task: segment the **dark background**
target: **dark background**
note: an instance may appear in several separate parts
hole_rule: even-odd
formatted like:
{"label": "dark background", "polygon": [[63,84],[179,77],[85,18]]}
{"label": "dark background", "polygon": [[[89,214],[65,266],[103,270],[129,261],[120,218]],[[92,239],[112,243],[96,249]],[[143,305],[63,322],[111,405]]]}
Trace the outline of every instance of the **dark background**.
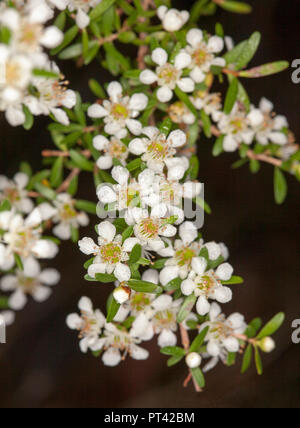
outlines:
{"label": "dark background", "polygon": [[[96,306],[104,307],[106,290],[86,283],[83,279],[84,272],[82,265],[86,258],[70,244],[63,245],[58,260],[52,262],[62,272],[62,280],[49,301],[44,304],[31,303],[18,315],[15,325],[8,330],[8,343],[0,348],[0,407],[211,407],[237,407],[298,408],[300,403],[299,347],[291,342],[291,322],[300,317],[299,292],[299,185],[293,177],[289,178],[289,196],[285,206],[277,207],[273,201],[272,168],[264,165],[259,175],[252,176],[246,168],[233,172],[230,167],[236,156],[224,155],[217,159],[211,158],[211,144],[201,140],[199,147],[201,178],[206,184],[206,198],[213,208],[213,215],[206,218],[204,232],[206,239],[226,242],[231,250],[231,261],[237,272],[247,280],[245,286],[236,286],[233,302],[225,308],[226,312],[239,311],[245,314],[249,321],[260,314],[267,322],[276,312],[285,311],[287,315],[285,325],[276,336],[278,346],[274,354],[264,357],[265,371],[264,377],[257,377],[254,368],[245,376],[239,374],[240,364],[233,368],[219,366],[207,376],[207,387],[204,394],[196,395],[191,386],[186,391],[181,387],[186,373],[181,365],[167,370],[165,357],[161,357],[155,342],[150,344],[151,358],[145,362],[127,361],[116,369],[105,368],[100,361],[80,353],[76,334],[65,327],[65,316],[76,309],[79,296],[86,295],[91,296]],[[261,31],[263,36],[261,48],[255,59],[255,64],[284,59],[291,61],[300,57],[299,44],[299,0],[253,0],[254,12],[251,16],[238,16],[220,10],[215,18],[203,18],[199,25],[213,31],[215,19],[223,23],[227,34],[232,35],[237,42],[248,37],[255,30]],[[40,169],[40,151],[52,146],[46,130],[47,120],[39,119],[30,133],[9,127],[1,118],[1,145],[0,168],[1,174],[13,175],[24,158]],[[286,114],[296,137],[300,137],[299,100],[300,87],[291,82],[291,69],[280,75],[264,79],[246,82],[252,101],[257,103],[262,95],[268,97],[275,103],[278,113]],[[86,86],[87,79],[92,76],[104,81],[110,78],[95,64],[84,70],[76,70],[72,62],[63,64],[63,69],[73,88],[79,89],[86,101],[93,99]],[[81,197],[94,199],[94,189],[87,177],[82,180]],[[184,8],[193,2],[176,1],[173,5]],[[90,237],[94,233],[91,226]]]}

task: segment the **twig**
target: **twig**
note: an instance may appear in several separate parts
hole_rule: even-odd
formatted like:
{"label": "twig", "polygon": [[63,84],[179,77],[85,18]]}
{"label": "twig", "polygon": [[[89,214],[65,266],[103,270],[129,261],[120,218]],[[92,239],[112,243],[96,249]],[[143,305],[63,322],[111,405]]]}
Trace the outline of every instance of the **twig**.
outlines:
{"label": "twig", "polygon": [[[181,325],[180,323],[180,331],[182,344],[184,348],[185,351],[188,352],[190,347],[190,341],[188,332],[182,323]],[[184,387],[187,387],[191,379],[193,380],[194,387],[197,393],[198,392],[202,392],[202,390],[199,386],[195,380],[192,375],[191,370],[190,370],[188,375],[183,384]]]}
{"label": "twig", "polygon": [[[138,51],[137,59],[138,67],[141,71],[142,70],[146,68],[146,64],[145,63],[144,58],[148,51],[148,46],[146,45],[141,45]],[[153,1],[154,0],[143,0],[142,5],[142,6],[146,12],[149,8],[151,7],[149,6],[154,6]],[[146,38],[147,34],[145,33],[141,33],[140,35],[140,39],[143,40]],[[143,16],[141,19],[140,17],[140,22],[145,22],[145,18]]]}
{"label": "twig", "polygon": [[74,168],[66,179],[57,190],[57,193],[61,193],[67,190],[69,187],[73,179],[80,174],[81,170],[78,168]]}
{"label": "twig", "polygon": [[250,149],[247,153],[247,155],[249,159],[261,161],[272,165],[277,167],[281,167],[283,163],[283,161],[279,159],[277,159],[267,155],[268,154],[256,154],[251,150]]}
{"label": "twig", "polygon": [[97,39],[98,41],[99,46],[102,46],[107,43],[110,43],[118,39],[121,34],[129,30],[130,28],[127,23],[126,21],[125,21],[122,28],[116,33],[110,35],[110,36],[102,38]]}

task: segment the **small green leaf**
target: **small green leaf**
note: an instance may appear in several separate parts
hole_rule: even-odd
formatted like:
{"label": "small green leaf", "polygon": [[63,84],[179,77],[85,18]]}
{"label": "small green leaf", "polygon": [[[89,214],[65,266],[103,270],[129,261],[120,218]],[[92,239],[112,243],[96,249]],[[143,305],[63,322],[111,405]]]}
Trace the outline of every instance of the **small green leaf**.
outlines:
{"label": "small green leaf", "polygon": [[260,340],[266,337],[271,336],[277,332],[282,325],[285,319],[285,314],[281,312],[282,313],[279,313],[269,321],[259,334],[257,337],[257,340]]}
{"label": "small green leaf", "polygon": [[82,170],[91,172],[94,170],[94,166],[86,157],[74,150],[70,150],[70,156],[75,165]]}
{"label": "small green leaf", "polygon": [[185,353],[184,349],[176,346],[168,346],[163,348],[159,351],[164,355],[171,356],[184,356],[185,354]]}
{"label": "small green leaf", "polygon": [[248,14],[252,12],[252,6],[246,3],[237,1],[226,0],[224,1],[218,1],[217,4],[222,8],[230,12],[241,14]]}
{"label": "small green leaf", "polygon": [[213,156],[216,157],[220,155],[220,154],[224,152],[223,144],[225,136],[223,135],[222,134],[216,141],[213,148]]}
{"label": "small green leaf", "polygon": [[222,284],[227,285],[231,285],[242,284],[244,283],[244,279],[242,277],[238,276],[232,276],[232,278],[228,281],[222,281]]}
{"label": "small green leaf", "polygon": [[46,186],[40,183],[36,183],[35,186],[34,186],[37,191],[38,192],[47,199],[52,200],[56,199],[56,192],[49,187]]}
{"label": "small green leaf", "polygon": [[245,46],[238,58],[236,64],[236,70],[240,70],[247,66],[249,63],[253,58],[256,53],[261,41],[261,35],[259,32],[255,32],[250,38],[245,45]]}
{"label": "small green leaf", "polygon": [[124,242],[133,235],[134,229],[134,227],[133,226],[129,226],[123,231],[122,235],[122,239],[123,241]]}
{"label": "small green leaf", "polygon": [[283,173],[280,169],[280,168],[276,167],[274,173],[274,190],[275,200],[277,204],[283,204],[286,199],[288,190],[287,183],[287,182]]}
{"label": "small green leaf", "polygon": [[194,379],[200,388],[203,389],[205,386],[205,379],[203,373],[200,368],[194,368],[196,369],[191,369],[191,373]]}
{"label": "small green leaf", "polygon": [[182,323],[188,316],[191,312],[197,300],[197,297],[193,294],[189,295],[191,296],[186,297],[186,298],[181,308],[177,317],[177,321],[178,323]]}
{"label": "small green leaf", "polygon": [[106,98],[106,94],[104,90],[100,84],[94,79],[90,79],[92,80],[89,80],[89,87],[90,89],[93,93],[95,95],[100,99],[104,99]]}
{"label": "small green leaf", "polygon": [[188,95],[182,91],[177,87],[176,86],[175,93],[176,95],[187,107],[194,115],[197,119],[198,115],[198,111],[197,110],[191,101]]}
{"label": "small green leaf", "polygon": [[62,182],[63,178],[63,166],[64,162],[63,157],[58,157],[54,163],[51,172],[50,181],[51,185],[53,188],[57,188]]}
{"label": "small green leaf", "polygon": [[95,277],[97,281],[105,284],[110,283],[114,283],[116,281],[116,277],[114,275],[104,274],[99,274],[101,273],[97,274],[96,273]]}
{"label": "small green leaf", "polygon": [[195,352],[199,352],[200,349],[204,342],[206,337],[209,330],[209,327],[206,327],[205,329],[201,331],[197,337],[196,337],[192,343],[189,351],[190,353]]}
{"label": "small green leaf", "polygon": [[114,299],[113,295],[112,294],[108,300],[107,307],[107,322],[109,323],[113,321],[119,310],[121,305]]}
{"label": "small green leaf", "polygon": [[130,288],[137,292],[150,293],[156,293],[161,290],[160,289],[156,284],[149,282],[138,280],[132,279],[128,281],[128,284]]}
{"label": "small green leaf", "polygon": [[246,350],[244,355],[243,360],[241,371],[242,374],[246,373],[246,371],[250,368],[253,356],[253,349],[251,344],[249,344]]}
{"label": "small green leaf", "polygon": [[26,130],[30,130],[32,127],[34,123],[34,118],[32,114],[27,106],[23,105],[23,111],[25,115],[25,121],[23,125],[24,129]]}
{"label": "small green leaf", "polygon": [[79,28],[76,26],[78,25],[75,25],[69,29],[65,34],[64,39],[61,45],[51,51],[51,55],[56,55],[62,50],[66,47],[74,40],[77,35],[79,31]]}
{"label": "small green leaf", "polygon": [[275,62],[256,67],[250,70],[244,71],[242,71],[238,74],[242,77],[249,78],[259,78],[268,76],[279,73],[289,68],[289,63],[285,61],[277,61],[279,62]]}
{"label": "small green leaf", "polygon": [[259,351],[257,347],[255,349],[255,359],[256,367],[258,375],[262,375],[263,373],[263,366],[261,356]]}
{"label": "small green leaf", "polygon": [[97,211],[97,207],[96,203],[84,200],[77,200],[75,203],[75,207],[79,210],[81,210],[93,215],[95,215]]}
{"label": "small green leaf", "polygon": [[117,1],[115,0],[102,0],[102,2],[93,8],[89,15],[91,20],[98,20],[106,11],[108,9]]}
{"label": "small green leaf", "polygon": [[226,96],[224,110],[225,114],[229,115],[231,112],[237,100],[238,95],[239,83],[238,79],[237,78],[233,78],[231,83],[230,85]]}
{"label": "small green leaf", "polygon": [[136,244],[132,250],[130,254],[130,258],[129,263],[132,264],[136,263],[140,260],[142,253],[142,248],[140,244]]}
{"label": "small green leaf", "polygon": [[16,253],[14,254],[15,262],[16,264],[18,269],[22,271],[24,270],[23,261],[22,263],[21,257],[17,254]]}

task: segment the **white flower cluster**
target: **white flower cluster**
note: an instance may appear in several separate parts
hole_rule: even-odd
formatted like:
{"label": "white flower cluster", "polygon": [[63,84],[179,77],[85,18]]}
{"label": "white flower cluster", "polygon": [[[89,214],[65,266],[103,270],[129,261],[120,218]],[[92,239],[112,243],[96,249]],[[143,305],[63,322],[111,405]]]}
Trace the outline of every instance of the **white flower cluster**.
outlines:
{"label": "white flower cluster", "polygon": [[250,145],[255,141],[264,146],[274,144],[282,147],[288,145],[289,141],[288,136],[288,122],[286,117],[274,114],[274,105],[264,97],[260,103],[258,108],[252,105],[249,115],[239,104],[235,105],[231,113],[227,115],[223,113],[219,113],[216,118],[218,128],[224,137],[224,141],[223,145],[226,152],[233,152],[237,150],[242,143]]}
{"label": "white flower cluster", "polygon": [[6,293],[12,293],[8,300],[8,306],[13,310],[23,310],[29,295],[38,302],[46,300],[51,294],[51,286],[55,285],[61,280],[58,270],[49,268],[42,270],[39,260],[53,259],[58,254],[58,246],[54,240],[46,239],[43,235],[45,222],[54,224],[53,234],[60,239],[66,240],[71,238],[73,228],[77,229],[81,226],[87,226],[90,220],[86,214],[75,209],[75,202],[69,194],[64,193],[58,194],[52,204],[44,202],[36,206],[27,188],[30,178],[24,173],[18,172],[12,180],[0,175],[0,202],[4,207],[0,214],[0,270],[4,274],[0,280],[0,290]]}
{"label": "white flower cluster", "polygon": [[62,107],[72,108],[76,103],[76,96],[74,92],[66,89],[66,84],[61,79],[61,75],[57,66],[49,60],[48,56],[43,50],[56,47],[63,41],[63,33],[55,26],[46,26],[47,21],[52,18],[52,14],[47,13],[47,8],[43,10],[42,3],[38,4],[35,0],[31,0],[18,9],[4,5],[0,8],[0,27],[3,35],[0,44],[0,111],[4,111],[8,122],[13,126],[18,126],[25,123],[26,117],[24,106],[34,115],[46,115],[53,114],[56,119],[63,124],[68,125],[69,119]]}

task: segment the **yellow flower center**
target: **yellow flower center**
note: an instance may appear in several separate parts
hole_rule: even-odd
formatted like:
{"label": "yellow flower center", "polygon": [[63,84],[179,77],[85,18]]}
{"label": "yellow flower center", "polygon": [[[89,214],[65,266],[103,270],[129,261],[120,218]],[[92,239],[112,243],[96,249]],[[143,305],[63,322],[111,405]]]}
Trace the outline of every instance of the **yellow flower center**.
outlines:
{"label": "yellow flower center", "polygon": [[127,119],[129,116],[129,112],[126,106],[122,104],[113,104],[111,111],[111,115],[117,120],[123,119]]}
{"label": "yellow flower center", "polygon": [[179,266],[186,266],[186,265],[190,266],[192,262],[193,259],[196,255],[195,251],[189,248],[185,248],[176,252],[176,256],[177,262]]}
{"label": "yellow flower center", "polygon": [[144,310],[145,307],[149,306],[151,302],[148,296],[144,293],[136,293],[131,300],[131,305],[133,309],[134,310],[139,312],[140,311]]}
{"label": "yellow flower center", "polygon": [[109,243],[109,244],[103,246],[100,251],[101,252],[101,256],[104,263],[115,264],[119,263],[121,260],[122,253],[121,249],[119,245],[113,243]]}
{"label": "yellow flower center", "polygon": [[140,225],[140,228],[142,235],[148,239],[154,239],[158,237],[159,233],[160,225],[159,221],[151,218],[150,218],[143,220]]}
{"label": "yellow flower center", "polygon": [[174,88],[177,81],[178,81],[181,75],[181,71],[177,69],[171,64],[167,63],[167,64],[161,67],[159,67],[158,72],[159,84],[162,85],[172,86],[173,84]]}

